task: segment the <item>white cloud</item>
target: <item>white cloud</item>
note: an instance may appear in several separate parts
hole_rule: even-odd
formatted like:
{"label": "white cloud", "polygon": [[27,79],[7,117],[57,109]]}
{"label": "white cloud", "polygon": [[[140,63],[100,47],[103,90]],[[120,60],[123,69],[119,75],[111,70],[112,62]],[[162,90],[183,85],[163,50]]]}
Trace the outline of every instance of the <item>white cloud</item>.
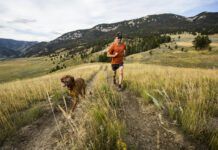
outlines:
{"label": "white cloud", "polygon": [[212,4],[217,0],[206,0],[208,1],[194,0],[190,1],[178,0],[174,1],[170,0],[161,0],[157,1],[149,0],[135,0],[133,1],[123,0],[77,0],[18,0],[20,1],[12,0],[4,1],[0,1],[0,37],[17,39],[22,40],[36,40],[40,41],[45,40],[51,40],[64,33],[75,30],[80,29],[90,28],[98,24],[103,23],[110,23],[125,20],[141,17],[149,14],[168,13],[184,14],[186,12],[201,6]]}

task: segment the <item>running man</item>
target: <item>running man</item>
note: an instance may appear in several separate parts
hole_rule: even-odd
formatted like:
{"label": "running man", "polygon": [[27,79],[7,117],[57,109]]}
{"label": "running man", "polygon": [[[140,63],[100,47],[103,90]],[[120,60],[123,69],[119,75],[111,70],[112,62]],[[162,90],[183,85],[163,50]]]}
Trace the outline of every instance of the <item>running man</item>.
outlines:
{"label": "running man", "polygon": [[123,75],[123,71],[124,67],[123,62],[124,64],[123,60],[125,55],[126,49],[126,44],[122,42],[122,33],[120,32],[118,32],[114,41],[109,48],[107,52],[107,57],[111,57],[112,58],[111,63],[112,69],[114,73],[113,77],[113,81],[115,85],[116,83],[116,73],[117,69],[121,70],[119,72],[119,76],[118,87],[120,91],[122,89]]}

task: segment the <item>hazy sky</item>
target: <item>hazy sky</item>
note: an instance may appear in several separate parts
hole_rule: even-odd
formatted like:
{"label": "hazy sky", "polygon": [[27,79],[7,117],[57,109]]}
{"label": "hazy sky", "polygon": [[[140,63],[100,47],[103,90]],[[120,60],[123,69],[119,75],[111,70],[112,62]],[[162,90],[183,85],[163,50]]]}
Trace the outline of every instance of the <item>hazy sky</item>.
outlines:
{"label": "hazy sky", "polygon": [[48,41],[56,38],[64,33],[71,31],[90,28],[101,23],[109,23],[142,17],[147,15],[165,13],[173,13],[188,16],[192,16],[204,11],[209,11],[218,12],[218,0],[170,0],[97,0],[0,0],[0,38],[6,38],[31,41],[33,40],[38,41]]}

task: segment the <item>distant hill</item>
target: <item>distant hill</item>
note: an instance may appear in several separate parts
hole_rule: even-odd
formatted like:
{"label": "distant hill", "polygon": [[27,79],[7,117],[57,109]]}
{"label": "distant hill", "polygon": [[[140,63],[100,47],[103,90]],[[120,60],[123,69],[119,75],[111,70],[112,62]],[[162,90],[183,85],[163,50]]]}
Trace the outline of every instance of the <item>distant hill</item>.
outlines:
{"label": "distant hill", "polygon": [[17,57],[23,53],[26,52],[24,51],[38,42],[32,41],[34,42],[25,41],[21,41],[9,39],[6,39],[0,38],[0,57]]}
{"label": "distant hill", "polygon": [[17,57],[21,54],[20,53],[19,51],[15,51],[15,50],[0,46],[0,58],[16,57]]}
{"label": "distant hill", "polygon": [[33,56],[37,55],[35,56],[42,55],[49,53],[47,47],[47,42],[40,42],[36,44],[26,49],[27,50],[23,52],[22,55],[24,56],[28,56],[30,53],[32,57]]}
{"label": "distant hill", "polygon": [[196,32],[200,32],[204,34],[209,34],[218,33],[218,12],[204,12],[192,17],[186,17],[179,15],[167,13],[167,14],[150,15],[143,17],[135,19],[122,21],[120,22],[108,24],[101,24],[97,25],[90,29],[78,30],[66,33],[59,37],[47,43],[43,42],[44,43],[39,43],[31,47],[26,49],[25,53],[21,55],[25,57],[34,56],[38,56],[47,55],[53,53],[59,49],[63,49],[64,48],[69,50],[72,54],[82,50],[88,49],[88,48],[97,45],[95,44],[107,43],[111,42],[113,38],[117,31],[120,31],[124,33],[124,37],[128,38],[135,37],[146,36],[152,34],[178,33],[186,31],[194,33]]}

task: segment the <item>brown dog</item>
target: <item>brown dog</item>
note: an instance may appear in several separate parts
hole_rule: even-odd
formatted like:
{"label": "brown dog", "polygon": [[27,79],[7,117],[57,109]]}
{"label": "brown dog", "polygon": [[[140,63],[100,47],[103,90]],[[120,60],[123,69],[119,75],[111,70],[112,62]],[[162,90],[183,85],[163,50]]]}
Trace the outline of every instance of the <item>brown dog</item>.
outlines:
{"label": "brown dog", "polygon": [[81,78],[74,79],[74,77],[69,75],[65,75],[67,76],[63,76],[61,79],[61,81],[64,85],[64,87],[66,86],[68,88],[69,94],[72,98],[75,98],[75,101],[72,108],[72,111],[74,111],[79,100],[79,95],[83,97],[85,97],[85,93],[86,87],[85,80]]}

